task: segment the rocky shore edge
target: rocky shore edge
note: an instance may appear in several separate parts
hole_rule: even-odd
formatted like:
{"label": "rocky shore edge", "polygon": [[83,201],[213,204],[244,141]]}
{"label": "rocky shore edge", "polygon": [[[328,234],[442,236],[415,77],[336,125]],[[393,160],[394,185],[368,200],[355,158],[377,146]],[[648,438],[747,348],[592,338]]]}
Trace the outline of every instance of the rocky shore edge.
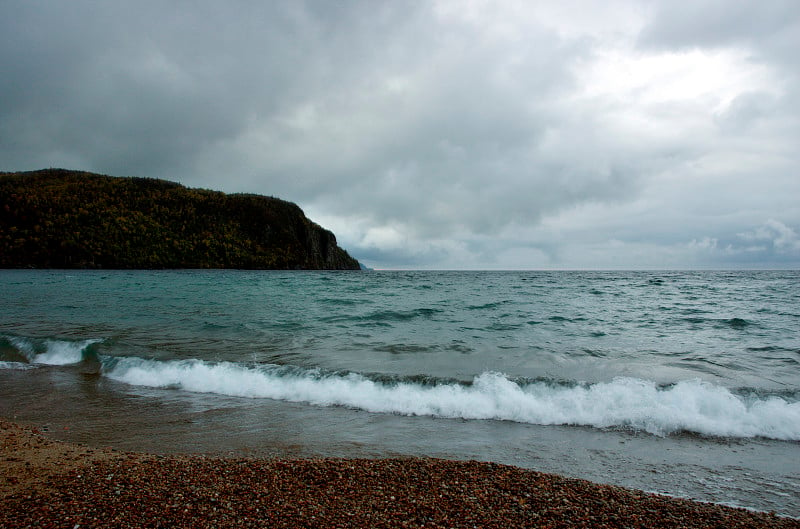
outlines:
{"label": "rocky shore edge", "polygon": [[655,495],[492,463],[412,458],[388,459],[301,459],[295,460],[231,458],[204,456],[165,456],[100,449],[52,440],[40,432],[0,418],[0,527],[220,527],[328,528],[345,527],[509,528],[514,527],[639,527],[800,528],[800,521],[775,515]]}

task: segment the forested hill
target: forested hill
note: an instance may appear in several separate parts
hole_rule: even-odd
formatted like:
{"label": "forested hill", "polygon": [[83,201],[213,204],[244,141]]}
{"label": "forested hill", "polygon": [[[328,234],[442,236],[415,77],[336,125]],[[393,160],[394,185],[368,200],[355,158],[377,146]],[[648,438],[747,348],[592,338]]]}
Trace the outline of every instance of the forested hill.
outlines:
{"label": "forested hill", "polygon": [[333,234],[309,220],[297,205],[276,198],[245,194],[233,194],[188,188],[173,182],[148,178],[114,177],[60,169],[48,169],[31,172],[0,173],[0,267],[6,268],[218,268],[269,269],[359,269],[359,263],[338,246]]}

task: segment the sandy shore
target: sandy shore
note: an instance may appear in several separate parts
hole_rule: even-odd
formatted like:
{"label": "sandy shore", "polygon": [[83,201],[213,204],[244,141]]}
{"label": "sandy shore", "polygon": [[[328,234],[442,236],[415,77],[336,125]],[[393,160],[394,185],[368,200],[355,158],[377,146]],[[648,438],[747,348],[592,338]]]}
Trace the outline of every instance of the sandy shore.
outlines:
{"label": "sandy shore", "polygon": [[338,459],[304,460],[243,459],[191,456],[161,456],[94,449],[51,440],[41,433],[0,419],[0,469],[0,527],[321,527],[470,527],[492,528],[529,527],[769,527],[800,528],[800,520],[780,518],[773,515],[664,497],[496,464],[422,459],[346,460]]}

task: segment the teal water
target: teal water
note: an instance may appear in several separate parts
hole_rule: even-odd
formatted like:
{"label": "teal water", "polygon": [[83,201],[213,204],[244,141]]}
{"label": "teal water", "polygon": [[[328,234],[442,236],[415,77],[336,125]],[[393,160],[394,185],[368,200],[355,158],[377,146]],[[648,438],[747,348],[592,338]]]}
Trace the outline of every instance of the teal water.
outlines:
{"label": "teal water", "polygon": [[270,455],[323,455],[373,457],[404,454],[491,460],[688,497],[800,515],[800,335],[800,272],[325,272],[181,271],[9,271],[0,271],[0,415],[48,425],[63,438],[130,449]]}

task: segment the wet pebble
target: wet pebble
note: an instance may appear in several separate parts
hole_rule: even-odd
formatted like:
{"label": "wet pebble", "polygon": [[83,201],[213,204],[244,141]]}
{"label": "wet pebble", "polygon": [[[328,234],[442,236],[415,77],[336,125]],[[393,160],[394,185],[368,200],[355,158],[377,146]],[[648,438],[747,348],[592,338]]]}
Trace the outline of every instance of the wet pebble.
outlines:
{"label": "wet pebble", "polygon": [[419,459],[350,460],[336,459],[263,460],[80,451],[82,461],[63,466],[46,465],[34,456],[47,449],[56,456],[65,454],[64,445],[43,439],[40,447],[21,449],[17,441],[3,443],[4,464],[20,466],[10,459],[30,459],[36,468],[36,480],[26,477],[27,489],[10,486],[0,498],[0,527],[212,527],[327,527],[416,527],[437,528],[580,527],[657,528],[662,527],[789,528],[800,529],[800,521],[768,514],[665,497],[491,463]]}

